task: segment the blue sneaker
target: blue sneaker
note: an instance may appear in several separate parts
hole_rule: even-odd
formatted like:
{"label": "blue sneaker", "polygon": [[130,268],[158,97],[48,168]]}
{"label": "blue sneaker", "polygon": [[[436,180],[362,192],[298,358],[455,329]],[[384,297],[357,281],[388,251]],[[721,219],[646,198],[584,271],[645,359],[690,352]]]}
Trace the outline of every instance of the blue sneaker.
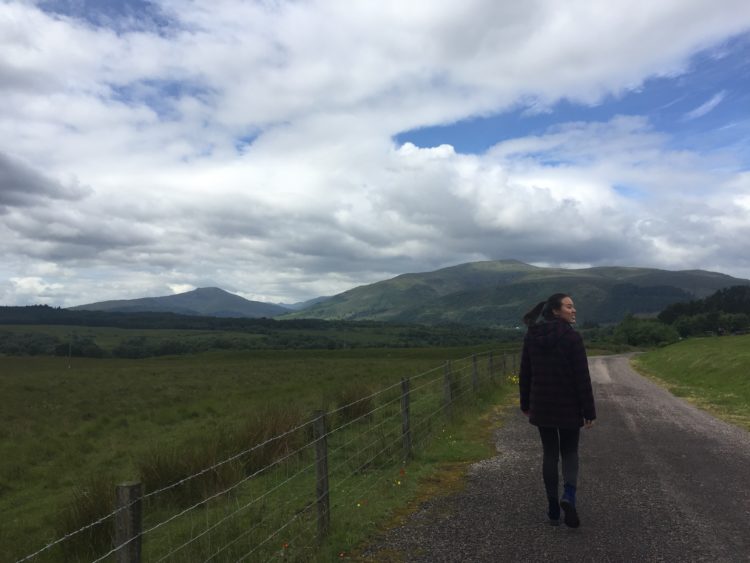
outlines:
{"label": "blue sneaker", "polygon": [[556,526],[560,524],[560,504],[557,498],[553,497],[548,497],[548,512],[547,514],[551,525],[555,525]]}
{"label": "blue sneaker", "polygon": [[560,502],[560,506],[564,512],[564,521],[567,527],[576,528],[580,527],[580,522],[576,508],[576,487],[572,485],[566,484],[564,486],[564,492]]}

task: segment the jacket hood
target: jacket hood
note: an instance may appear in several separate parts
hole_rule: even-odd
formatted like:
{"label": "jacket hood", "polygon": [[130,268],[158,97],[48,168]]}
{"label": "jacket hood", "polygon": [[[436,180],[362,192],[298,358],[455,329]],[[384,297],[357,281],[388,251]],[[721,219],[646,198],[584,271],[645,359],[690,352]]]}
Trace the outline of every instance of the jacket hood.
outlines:
{"label": "jacket hood", "polygon": [[533,325],[528,329],[527,338],[537,345],[544,348],[552,348],[556,346],[564,334],[572,330],[572,326],[565,321],[557,319],[556,320],[546,321]]}

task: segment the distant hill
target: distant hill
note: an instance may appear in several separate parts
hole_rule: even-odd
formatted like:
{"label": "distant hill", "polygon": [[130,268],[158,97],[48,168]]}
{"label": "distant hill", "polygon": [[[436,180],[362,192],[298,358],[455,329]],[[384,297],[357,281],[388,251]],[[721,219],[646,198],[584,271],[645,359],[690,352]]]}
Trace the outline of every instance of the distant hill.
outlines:
{"label": "distant hill", "polygon": [[578,322],[617,323],[628,314],[654,316],[670,304],[705,297],[722,288],[739,285],[750,285],[750,281],[704,270],[672,271],[646,268],[610,267],[571,269],[535,267],[515,260],[502,260],[468,263],[425,273],[404,274],[391,279],[352,289],[306,309],[288,314],[281,318],[303,318],[389,321],[430,324],[455,323],[486,326],[517,326],[524,312],[554,292],[564,292],[572,295],[578,310]]}
{"label": "distant hill", "polygon": [[329,296],[321,296],[301,302],[297,302],[292,304],[282,303],[278,303],[277,305],[284,308],[294,311],[298,311],[306,309],[312,306],[323,302],[331,298]]}
{"label": "distant hill", "polygon": [[82,305],[69,308],[73,310],[79,310],[136,313],[137,312],[151,312],[174,313],[185,315],[223,317],[244,317],[248,318],[275,317],[291,310],[278,305],[248,300],[218,288],[213,287],[196,289],[185,293],[159,297],[151,297],[136,299],[107,301]]}

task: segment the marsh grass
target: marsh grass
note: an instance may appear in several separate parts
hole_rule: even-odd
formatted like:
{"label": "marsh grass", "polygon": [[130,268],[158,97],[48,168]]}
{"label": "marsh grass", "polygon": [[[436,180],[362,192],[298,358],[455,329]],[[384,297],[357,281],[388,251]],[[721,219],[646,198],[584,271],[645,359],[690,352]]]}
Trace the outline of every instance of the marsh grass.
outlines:
{"label": "marsh grass", "polygon": [[[95,494],[101,500],[112,496],[113,483],[141,479],[147,494],[178,482],[274,436],[286,435],[163,493],[144,503],[144,527],[152,526],[214,494],[216,498],[153,533],[146,547],[147,558],[172,551],[183,543],[206,544],[209,551],[234,540],[233,532],[243,530],[238,540],[215,560],[228,560],[291,519],[288,538],[273,536],[267,548],[278,550],[285,542],[291,546],[283,554],[289,560],[310,555],[309,541],[292,542],[294,528],[298,537],[314,537],[314,470],[309,466],[315,452],[303,445],[312,441],[309,424],[294,432],[286,432],[310,419],[314,408],[352,405],[352,410],[329,422],[331,429],[351,422],[331,439],[329,447],[337,450],[329,467],[338,480],[345,480],[334,495],[357,495],[382,477],[402,468],[398,383],[403,375],[429,372],[447,359],[470,355],[479,349],[406,350],[288,351],[254,353],[211,353],[199,357],[150,360],[74,360],[70,369],[55,358],[1,358],[0,383],[9,408],[3,412],[3,440],[0,444],[0,510],[6,516],[0,534],[0,551],[14,560],[31,553],[62,532],[90,522],[85,514],[98,515],[112,503],[92,508],[88,495],[71,491],[103,490],[106,485],[92,485],[85,475],[96,474],[109,484],[110,494]],[[413,384],[412,406],[414,443],[418,445],[439,434],[442,412],[442,370]],[[103,527],[98,529],[99,539],[86,540],[97,549],[112,536]],[[60,527],[52,516],[68,511],[67,524]],[[34,561],[58,561],[62,558],[50,553]],[[399,496],[383,496],[386,505],[399,502]],[[374,390],[394,387],[368,399]],[[214,526],[202,536],[194,530]],[[273,470],[258,471],[273,464]]]}
{"label": "marsh grass", "polygon": [[100,523],[90,527],[83,532],[75,535],[68,541],[61,543],[59,547],[59,553],[65,561],[74,561],[84,558],[92,558],[105,551],[111,547],[114,536],[114,522],[112,518],[104,518],[112,513],[115,507],[115,483],[111,476],[105,475],[94,475],[73,489],[70,499],[62,513],[56,528],[56,535],[60,537],[70,534],[88,525],[101,519]]}
{"label": "marsh grass", "polygon": [[152,450],[146,454],[138,464],[138,475],[146,493],[167,489],[161,494],[157,502],[161,503],[168,502],[180,508],[184,508],[227,488],[243,476],[242,464],[236,461],[218,464],[223,461],[218,445],[214,442],[208,441],[203,444],[197,444],[188,448],[171,446],[171,447],[154,446]]}
{"label": "marsh grass", "polygon": [[337,423],[344,423],[369,416],[373,409],[374,405],[373,391],[372,387],[361,382],[357,382],[344,387],[335,394],[334,401]]}

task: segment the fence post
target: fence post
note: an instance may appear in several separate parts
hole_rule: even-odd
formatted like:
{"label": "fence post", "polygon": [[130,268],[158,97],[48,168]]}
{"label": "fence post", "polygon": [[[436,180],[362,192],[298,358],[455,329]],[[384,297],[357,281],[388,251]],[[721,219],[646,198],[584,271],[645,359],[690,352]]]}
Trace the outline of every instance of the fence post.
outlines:
{"label": "fence post", "polygon": [[116,506],[118,510],[115,516],[115,548],[119,548],[115,551],[115,563],[141,563],[142,540],[141,536],[142,528],[142,485],[138,482],[128,482],[116,486]]}
{"label": "fence post", "polygon": [[401,398],[402,420],[402,430],[403,452],[404,460],[410,459],[412,452],[410,422],[410,380],[407,378],[401,378],[401,385],[402,393]]}
{"label": "fence post", "polygon": [[449,418],[452,413],[452,385],[451,368],[450,359],[444,363],[444,395],[446,413]]}
{"label": "fence post", "polygon": [[473,393],[478,394],[479,385],[478,378],[477,359],[476,354],[472,354],[472,381]]}
{"label": "fence post", "polygon": [[507,354],[508,353],[504,352],[502,358],[502,371],[501,376],[504,377],[508,374],[507,363]]}
{"label": "fence post", "polygon": [[491,351],[489,352],[488,361],[488,372],[490,381],[494,381],[494,375],[493,356],[493,352]]}
{"label": "fence post", "polygon": [[327,535],[330,528],[330,516],[329,493],[327,449],[327,435],[325,413],[324,411],[316,411],[314,415],[313,431],[316,448],[316,495],[318,540],[321,541]]}

